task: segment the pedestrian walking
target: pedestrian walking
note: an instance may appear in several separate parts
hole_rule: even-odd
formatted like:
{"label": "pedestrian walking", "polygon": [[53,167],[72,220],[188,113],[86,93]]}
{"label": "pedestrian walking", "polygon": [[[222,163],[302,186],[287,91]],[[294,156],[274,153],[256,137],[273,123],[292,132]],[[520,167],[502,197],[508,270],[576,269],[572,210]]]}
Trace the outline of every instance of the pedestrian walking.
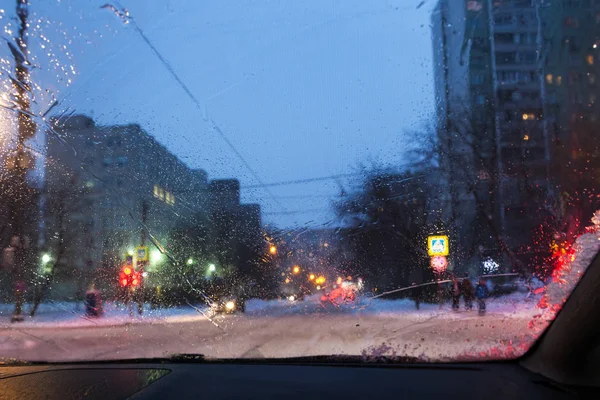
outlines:
{"label": "pedestrian walking", "polygon": [[452,301],[452,308],[455,312],[459,310],[459,303],[460,299],[461,291],[460,283],[458,281],[454,276],[452,279],[451,293]]}
{"label": "pedestrian walking", "polygon": [[465,309],[468,310],[472,310],[473,306],[474,291],[472,283],[469,277],[469,273],[467,272],[462,282],[462,292],[464,299]]}
{"label": "pedestrian walking", "polygon": [[489,292],[486,283],[485,279],[481,278],[480,279],[476,287],[475,292],[477,299],[478,308],[480,315],[484,314],[486,310],[486,306],[485,299],[489,296]]}
{"label": "pedestrian walking", "polygon": [[415,302],[416,311],[417,310],[419,310],[421,301],[422,291],[421,287],[415,287],[418,285],[415,283],[413,283],[412,286],[416,286],[412,289],[413,294],[413,298]]}
{"label": "pedestrian walking", "polygon": [[85,294],[85,312],[87,316],[92,317],[98,317],[102,316],[104,311],[102,297],[100,291],[95,287],[95,283],[92,282],[89,287]]}
{"label": "pedestrian walking", "polygon": [[27,253],[29,249],[29,239],[26,235],[22,240],[19,236],[13,236],[8,247],[3,250],[2,259],[2,266],[11,273],[15,300],[15,308],[10,322],[18,322],[23,321],[22,309],[24,304],[25,294],[27,289],[26,276],[26,267],[28,262]]}

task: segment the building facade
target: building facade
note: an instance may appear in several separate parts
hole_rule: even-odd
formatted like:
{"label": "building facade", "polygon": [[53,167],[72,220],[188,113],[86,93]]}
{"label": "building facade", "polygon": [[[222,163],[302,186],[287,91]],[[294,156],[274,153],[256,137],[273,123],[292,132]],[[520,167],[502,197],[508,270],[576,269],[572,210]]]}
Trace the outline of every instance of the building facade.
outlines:
{"label": "building facade", "polygon": [[[173,243],[173,230],[201,226],[208,232],[217,221],[212,217],[220,210],[239,207],[239,182],[236,197],[214,192],[205,171],[191,169],[136,124],[108,126],[98,126],[87,116],[78,115],[52,122],[54,132],[48,133],[45,178],[44,218],[46,235],[45,248],[57,261],[55,278],[64,293],[74,292],[93,281],[107,288],[114,286],[116,272],[128,254],[132,254],[137,246],[149,246],[148,283],[165,286],[168,282],[152,282],[154,276],[166,276],[158,272],[172,261],[157,248],[173,250],[174,254],[186,254],[187,249],[180,249],[182,243]],[[208,236],[209,242],[215,237]]]}
{"label": "building facade", "polygon": [[[544,112],[550,134],[554,138],[553,153],[556,164],[551,173],[557,178],[555,196],[562,211],[571,208],[571,217],[578,224],[589,220],[592,214],[599,206],[598,202],[589,200],[597,197],[594,189],[600,181],[600,156],[596,139],[600,123],[598,116],[600,109],[598,102],[599,88],[597,80],[600,73],[600,0],[569,0],[560,2],[543,2],[540,8],[544,27],[544,46],[542,50],[543,68]],[[573,227],[563,227],[568,231]]]}
{"label": "building facade", "polygon": [[516,257],[526,262],[528,255],[527,244],[541,219],[535,218],[551,195],[554,187],[550,179],[554,133],[549,127],[549,120],[545,114],[546,99],[544,66],[541,54],[554,34],[548,31],[544,11],[544,1],[530,0],[497,0],[459,1],[439,0],[432,14],[436,99],[438,103],[438,139],[440,146],[440,162],[450,194],[446,205],[454,234],[460,238],[457,243],[458,263],[476,272],[482,261],[488,257],[502,258],[507,269],[514,269]]}

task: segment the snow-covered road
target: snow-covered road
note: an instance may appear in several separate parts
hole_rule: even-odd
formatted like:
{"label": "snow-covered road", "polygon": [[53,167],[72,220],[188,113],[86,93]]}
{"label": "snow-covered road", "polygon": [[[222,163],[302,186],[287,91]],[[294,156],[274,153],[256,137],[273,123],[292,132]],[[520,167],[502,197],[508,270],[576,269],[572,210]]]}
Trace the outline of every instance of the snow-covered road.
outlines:
{"label": "snow-covered road", "polygon": [[539,311],[535,306],[535,299],[526,300],[524,293],[489,301],[487,314],[480,317],[476,311],[452,312],[447,305],[440,310],[438,305],[424,304],[418,312],[410,300],[385,300],[363,301],[360,306],[323,309],[315,297],[299,302],[250,300],[246,314],[220,315],[213,319],[217,326],[191,307],[163,310],[148,310],[143,317],[130,317],[126,309],[108,303],[106,315],[98,319],[87,318],[71,304],[57,303],[44,305],[38,316],[18,324],[10,324],[7,307],[0,307],[0,357],[26,360],[68,361],[75,360],[165,357],[179,353],[197,353],[216,358],[249,357],[286,357],[339,354],[362,355],[366,358],[388,355],[417,357],[426,361],[465,360],[482,356],[502,358],[521,355],[529,346],[540,331],[529,323]]}
{"label": "snow-covered road", "polygon": [[15,324],[10,323],[11,305],[0,305],[0,357],[34,361],[102,360],[165,357],[185,353],[201,354],[213,358],[233,358],[292,357],[316,355],[361,355],[367,360],[386,355],[415,357],[423,361],[461,361],[518,357],[526,351],[554,318],[596,254],[600,251],[600,234],[595,227],[593,232],[580,236],[571,250],[560,257],[549,281],[530,295],[522,291],[488,301],[487,313],[481,317],[476,311],[453,312],[448,305],[441,308],[434,304],[424,304],[418,312],[409,300],[361,299],[359,305],[323,308],[315,297],[299,302],[250,300],[245,314],[217,315],[211,320],[204,316],[202,308],[190,306],[173,309],[146,310],[143,316],[130,317],[125,307],[110,303],[106,305],[106,315],[97,319],[88,318],[71,303],[49,303],[42,305],[37,316]]}

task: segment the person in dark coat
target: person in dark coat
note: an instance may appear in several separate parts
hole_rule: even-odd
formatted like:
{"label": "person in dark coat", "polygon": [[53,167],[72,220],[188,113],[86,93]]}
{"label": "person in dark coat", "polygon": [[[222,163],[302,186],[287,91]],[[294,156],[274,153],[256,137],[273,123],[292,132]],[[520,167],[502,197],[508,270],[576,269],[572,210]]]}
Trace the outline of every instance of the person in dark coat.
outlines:
{"label": "person in dark coat", "polygon": [[485,313],[486,307],[485,299],[489,296],[489,292],[486,283],[485,279],[481,278],[478,283],[475,290],[475,294],[477,298],[478,308],[480,314],[481,314]]}
{"label": "person in dark coat", "polygon": [[474,291],[472,283],[469,277],[468,271],[465,275],[465,277],[462,282],[462,292],[464,297],[465,309],[468,310],[472,310],[473,306]]}
{"label": "person in dark coat", "polygon": [[[413,299],[415,302],[415,306],[418,311],[420,308],[420,304],[422,300],[422,288],[420,287],[415,287],[412,289],[412,293]],[[416,286],[418,284],[414,283],[413,282],[412,286]]]}
{"label": "person in dark coat", "polygon": [[25,299],[25,294],[27,290],[27,266],[31,264],[30,257],[32,253],[29,249],[30,239],[26,236],[22,239],[18,236],[13,236],[9,246],[2,251],[2,266],[10,272],[13,282],[15,302],[15,308],[10,322],[19,322],[23,321],[22,310]]}
{"label": "person in dark coat", "polygon": [[452,309],[456,311],[460,310],[459,309],[459,304],[461,292],[460,282],[459,284],[458,280],[454,277],[453,276],[450,290],[452,299]]}

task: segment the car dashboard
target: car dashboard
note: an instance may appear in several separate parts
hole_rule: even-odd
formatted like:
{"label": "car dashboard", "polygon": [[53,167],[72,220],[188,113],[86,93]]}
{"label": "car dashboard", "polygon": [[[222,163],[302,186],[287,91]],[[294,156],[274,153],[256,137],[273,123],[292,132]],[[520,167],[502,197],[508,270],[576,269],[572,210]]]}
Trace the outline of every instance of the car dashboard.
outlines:
{"label": "car dashboard", "polygon": [[577,398],[586,394],[585,390],[557,384],[520,366],[517,362],[469,364],[395,364],[319,363],[242,361],[236,362],[207,362],[193,363],[147,362],[84,364],[36,365],[8,366],[0,367],[0,391],[2,399],[100,399],[104,400],[130,398],[138,399],[195,398],[283,398],[287,399],[326,398],[396,398],[457,398],[498,399],[515,398],[532,399]]}

